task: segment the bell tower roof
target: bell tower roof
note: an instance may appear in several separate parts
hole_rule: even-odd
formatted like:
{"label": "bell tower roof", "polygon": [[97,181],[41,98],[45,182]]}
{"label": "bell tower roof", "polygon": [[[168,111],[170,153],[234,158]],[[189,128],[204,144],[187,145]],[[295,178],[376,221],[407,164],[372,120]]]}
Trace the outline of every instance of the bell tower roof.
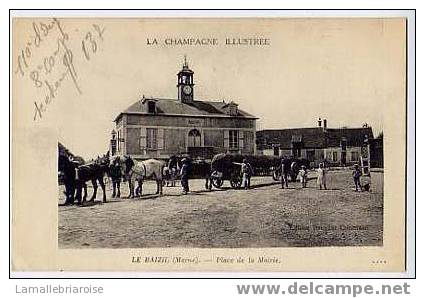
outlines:
{"label": "bell tower roof", "polygon": [[187,60],[187,56],[185,54],[184,59],[184,61],[182,66],[182,70],[178,73],[181,74],[179,73],[184,73],[193,74],[194,73],[189,67]]}
{"label": "bell tower roof", "polygon": [[193,76],[194,72],[190,69],[188,64],[186,54],[184,57],[184,62],[182,68],[182,69],[177,75],[177,77],[178,99],[185,103],[192,102],[194,98],[194,83]]}

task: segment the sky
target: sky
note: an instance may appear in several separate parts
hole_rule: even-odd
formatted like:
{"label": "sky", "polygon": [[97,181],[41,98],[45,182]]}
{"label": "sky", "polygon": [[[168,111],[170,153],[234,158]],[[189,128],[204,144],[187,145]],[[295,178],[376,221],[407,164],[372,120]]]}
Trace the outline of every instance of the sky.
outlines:
{"label": "sky", "polygon": [[[385,130],[385,125],[392,117],[384,111],[395,102],[404,101],[404,76],[405,72],[404,23],[398,19],[321,19],[193,19],[189,20],[127,19],[74,19],[60,20],[60,27],[70,36],[65,45],[72,53],[75,82],[68,72],[40,119],[34,120],[34,102],[41,101],[49,91],[46,86],[36,88],[29,72],[22,76],[14,73],[14,123],[22,127],[42,129],[55,134],[58,140],[76,154],[88,159],[107,152],[114,118],[143,95],[164,98],[177,98],[176,77],[186,54],[190,68],[194,71],[195,98],[201,100],[236,101],[240,108],[258,117],[257,129],[277,129],[316,126],[319,117],[328,119],[328,127],[360,127],[364,122],[373,127],[375,135]],[[29,70],[44,62],[58,46],[57,40],[60,35],[58,28],[53,28],[49,36],[44,36],[40,47],[33,48]],[[13,63],[16,70],[20,49],[25,49],[25,42],[34,38],[33,19],[15,25]],[[217,46],[169,46],[162,44],[165,38],[217,38]],[[270,46],[231,46],[223,44],[226,38],[268,38]],[[42,77],[53,83],[67,69],[57,57],[52,72]],[[158,45],[147,45],[147,38],[158,40]],[[96,44],[95,49],[87,35],[89,31]],[[84,45],[89,58],[83,52]]]}

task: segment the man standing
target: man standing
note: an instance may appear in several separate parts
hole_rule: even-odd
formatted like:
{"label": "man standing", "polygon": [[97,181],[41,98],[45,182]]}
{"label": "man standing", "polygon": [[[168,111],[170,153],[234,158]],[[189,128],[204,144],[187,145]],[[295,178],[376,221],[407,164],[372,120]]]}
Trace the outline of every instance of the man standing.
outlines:
{"label": "man standing", "polygon": [[241,165],[242,183],[243,186],[245,190],[249,189],[250,187],[250,180],[252,173],[252,169],[251,165],[247,162],[247,159],[243,159],[243,161]]}
{"label": "man standing", "polygon": [[188,178],[189,172],[189,162],[188,158],[183,158],[182,161],[182,165],[180,173],[181,177],[181,183],[183,190],[183,194],[187,194],[189,191],[189,176]]}
{"label": "man standing", "polygon": [[286,156],[282,158],[281,163],[281,186],[283,190],[284,188],[284,187],[288,188],[288,178],[290,174],[291,168],[291,164],[289,159]]}
{"label": "man standing", "polygon": [[360,169],[358,164],[355,164],[354,167],[354,169],[352,173],[353,178],[355,186],[355,191],[360,191],[362,190],[360,180],[360,178],[362,175],[361,169]]}
{"label": "man standing", "polygon": [[[168,165],[169,172],[171,185],[173,188],[176,184],[176,182],[178,170],[178,164],[179,164],[177,156],[173,155],[170,158]],[[167,182],[167,187],[168,185],[168,180]]]}
{"label": "man standing", "polygon": [[121,167],[118,160],[114,160],[110,166],[110,175],[112,182],[113,189],[112,198],[116,198],[114,197],[120,198],[120,192],[121,172]]}

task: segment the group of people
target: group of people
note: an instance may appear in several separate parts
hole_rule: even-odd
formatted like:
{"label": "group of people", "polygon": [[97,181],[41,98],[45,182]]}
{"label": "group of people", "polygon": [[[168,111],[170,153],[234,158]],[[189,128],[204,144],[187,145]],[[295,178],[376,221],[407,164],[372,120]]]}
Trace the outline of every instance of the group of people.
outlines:
{"label": "group of people", "polygon": [[[284,157],[281,161],[281,188],[284,189],[285,187],[288,188],[288,182],[291,172],[294,171],[293,166],[288,158]],[[362,171],[358,164],[355,164],[352,173],[354,184],[355,192],[364,190],[369,191],[370,183],[367,182],[362,185],[360,179],[362,175]],[[326,181],[327,171],[324,162],[320,162],[316,170],[317,174],[317,185],[320,190],[327,190],[327,186]],[[306,166],[302,165],[298,173],[297,177],[301,184],[302,188],[307,188],[308,172]]]}
{"label": "group of people", "polygon": [[[294,163],[289,159],[287,157],[283,157],[281,161],[280,169],[281,173],[281,189],[289,188],[288,184],[289,178],[294,175],[291,175],[293,171],[296,171]],[[317,170],[317,184],[320,189],[327,189],[326,182],[326,172],[325,167],[323,162],[321,162]],[[308,173],[307,169],[305,165],[301,165],[301,166],[296,177],[298,177],[301,184],[302,188],[306,188],[307,186]]]}
{"label": "group of people", "polygon": [[180,177],[180,182],[183,190],[183,194],[187,194],[189,191],[189,179],[190,163],[190,159],[186,157],[180,160],[177,156],[173,155],[170,158],[166,167],[165,173],[166,179],[166,186],[174,187],[176,186],[176,182]]}
{"label": "group of people", "polygon": [[[165,174],[166,178],[166,186],[170,186],[172,187],[176,186],[176,179],[180,178],[181,185],[183,189],[183,193],[186,194],[189,192],[189,172],[190,162],[189,158],[184,158],[180,161],[176,156],[172,156],[169,160],[167,165]],[[117,160],[112,160],[109,171],[109,177],[111,178],[112,186],[112,197],[120,198],[121,194],[120,185],[123,178],[121,166]],[[128,165],[128,168],[131,168],[131,165]],[[132,161],[130,158],[129,160],[131,163]]]}
{"label": "group of people", "polygon": [[[177,156],[171,156],[166,166],[167,170],[166,178],[167,186],[176,186],[176,180],[180,179],[183,194],[189,194],[189,176],[191,165],[190,159],[186,157],[180,160]],[[294,161],[286,157],[282,157],[280,166],[281,180],[281,189],[288,188],[288,183],[291,176],[292,181],[296,177],[300,182],[302,188],[306,188],[308,179],[308,171],[305,165],[298,166]],[[122,178],[121,171],[121,165],[116,161],[112,161],[108,172],[112,182],[112,198],[118,198],[121,196],[120,183]],[[246,190],[251,187],[251,178],[254,173],[253,168],[245,157],[241,163],[237,163],[240,167],[240,174],[242,182],[241,187]],[[320,190],[327,190],[327,171],[324,162],[320,162],[316,170],[317,174],[317,185]],[[362,174],[361,168],[356,163],[353,170],[352,175],[356,192],[357,191],[362,191],[363,188],[368,190],[369,186],[368,184],[362,186],[361,183],[360,178]]]}

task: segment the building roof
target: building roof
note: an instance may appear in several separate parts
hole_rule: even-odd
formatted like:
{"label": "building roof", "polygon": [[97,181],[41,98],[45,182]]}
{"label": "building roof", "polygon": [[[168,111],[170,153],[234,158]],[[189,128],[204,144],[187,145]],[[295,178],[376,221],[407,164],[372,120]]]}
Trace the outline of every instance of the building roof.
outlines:
{"label": "building roof", "polygon": [[[242,110],[238,109],[237,115],[233,116],[229,115],[226,108],[229,104],[222,101],[217,102],[213,101],[208,101],[194,100],[191,102],[184,103],[177,99],[149,98],[145,98],[144,102],[151,100],[156,101],[156,115],[179,116],[185,116],[218,117],[237,117],[251,119],[257,119],[256,117]],[[142,100],[138,100],[118,115],[115,120],[116,121],[124,114],[142,114],[150,115],[153,113],[148,113],[145,103],[142,103]]]}
{"label": "building roof", "polygon": [[347,142],[347,146],[354,147],[362,146],[366,135],[371,140],[373,137],[372,127],[352,128],[327,128],[326,130],[321,127],[316,127],[314,128],[299,128],[275,130],[265,130],[257,131],[257,141],[259,150],[265,149],[269,149],[273,147],[273,145],[278,145],[280,148],[287,149],[291,148],[293,142],[300,142],[304,148],[315,148],[338,147],[341,145],[341,140],[345,139]]}

